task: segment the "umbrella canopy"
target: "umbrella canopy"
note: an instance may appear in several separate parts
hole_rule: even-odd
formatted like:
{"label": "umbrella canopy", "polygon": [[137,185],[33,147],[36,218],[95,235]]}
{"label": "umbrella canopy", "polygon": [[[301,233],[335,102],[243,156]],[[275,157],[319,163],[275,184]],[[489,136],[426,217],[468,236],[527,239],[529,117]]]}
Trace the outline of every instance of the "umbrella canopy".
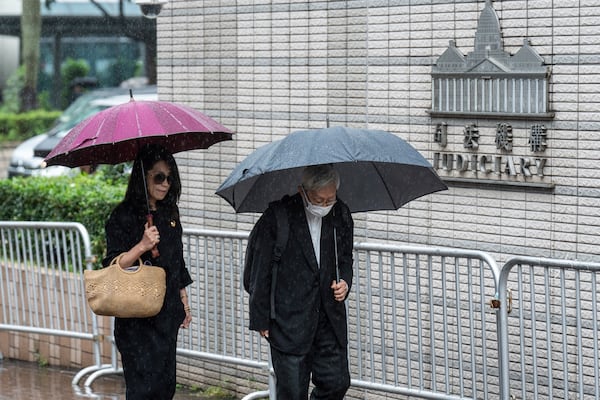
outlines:
{"label": "umbrella canopy", "polygon": [[302,171],[306,166],[332,163],[340,175],[341,181],[338,195],[349,207],[352,212],[380,210],[395,210],[412,200],[431,193],[447,189],[430,164],[420,153],[404,140],[388,132],[340,127],[333,127],[323,129],[299,131],[290,134],[284,138],[258,148],[239,164],[217,190],[217,194],[231,204],[237,212],[263,212],[271,201],[279,199],[284,195],[296,193],[301,180]]}
{"label": "umbrella canopy", "polygon": [[77,125],[64,137],[45,159],[46,165],[62,165],[71,167],[94,164],[116,164],[135,159],[138,151],[143,145],[151,143],[163,145],[171,154],[183,151],[197,149],[205,149],[218,142],[232,139],[232,132],[214,120],[198,111],[180,104],[160,101],[134,101],[133,96],[129,102],[106,109],[88,118]]}

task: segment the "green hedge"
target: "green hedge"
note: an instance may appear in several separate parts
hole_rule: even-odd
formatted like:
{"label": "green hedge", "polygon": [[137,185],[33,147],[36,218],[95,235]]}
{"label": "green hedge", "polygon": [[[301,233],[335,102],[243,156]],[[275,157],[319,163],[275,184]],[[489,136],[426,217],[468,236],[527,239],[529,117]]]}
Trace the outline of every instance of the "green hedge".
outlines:
{"label": "green hedge", "polygon": [[40,177],[17,178],[0,180],[0,220],[25,221],[55,221],[78,222],[85,226],[89,233],[92,247],[92,253],[97,256],[99,260],[103,257],[106,245],[104,231],[104,225],[111,211],[123,198],[126,188],[125,179],[121,178],[114,179],[101,171],[92,175],[81,174],[74,177],[58,177],[54,178]]}
{"label": "green hedge", "polygon": [[53,126],[62,112],[58,111],[35,110],[25,113],[16,114],[10,113],[0,113],[0,142],[13,141],[21,141],[47,131]]}

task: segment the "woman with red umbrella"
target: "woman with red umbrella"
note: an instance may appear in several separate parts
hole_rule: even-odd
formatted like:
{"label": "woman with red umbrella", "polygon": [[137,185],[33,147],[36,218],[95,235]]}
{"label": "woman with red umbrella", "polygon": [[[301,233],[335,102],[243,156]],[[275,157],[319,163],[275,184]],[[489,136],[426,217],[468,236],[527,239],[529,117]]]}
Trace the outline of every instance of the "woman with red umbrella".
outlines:
{"label": "woman with red umbrella", "polygon": [[144,263],[162,267],[166,272],[166,292],[163,307],[156,316],[148,318],[116,318],[114,334],[116,344],[121,356],[125,379],[127,400],[172,399],[176,388],[176,347],[178,330],[189,326],[192,317],[185,288],[193,282],[183,259],[182,231],[177,203],[181,193],[181,184],[177,166],[172,154],[159,145],[146,145],[140,150],[134,164],[124,199],[112,212],[106,224],[107,254],[103,261],[103,266],[108,266],[113,259],[124,252],[119,264],[124,268],[134,265],[140,257]]}

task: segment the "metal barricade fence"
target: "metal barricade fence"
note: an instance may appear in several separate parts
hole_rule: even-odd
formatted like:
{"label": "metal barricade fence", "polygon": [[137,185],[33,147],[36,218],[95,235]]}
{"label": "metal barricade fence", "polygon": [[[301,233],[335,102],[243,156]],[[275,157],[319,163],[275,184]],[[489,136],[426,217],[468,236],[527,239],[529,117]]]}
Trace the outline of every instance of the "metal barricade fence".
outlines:
{"label": "metal barricade fence", "polygon": [[[349,353],[352,381],[351,393],[357,388],[369,389],[375,395],[367,397],[361,392],[357,398],[381,398],[383,393],[434,399],[478,399],[494,397],[499,388],[499,377],[497,372],[496,311],[488,306],[496,292],[496,279],[499,271],[494,260],[483,252],[434,247],[397,246],[361,243],[355,243],[355,275],[352,292],[348,302],[349,326]],[[386,399],[404,397],[387,395]]]}
{"label": "metal barricade fence", "polygon": [[[453,399],[473,399],[486,398],[499,390],[496,326],[497,314],[488,304],[497,292],[495,284],[499,271],[494,260],[483,252],[432,247],[394,246],[363,243],[355,243],[355,277],[352,292],[348,300],[349,346],[352,386],[349,398],[381,398],[381,393],[424,398]],[[178,354],[269,371],[267,343],[247,327],[247,299],[241,280],[247,233],[200,230],[185,230],[184,235],[186,262],[194,280],[190,290],[194,320],[190,329],[179,332]],[[270,373],[268,390],[253,394],[245,398],[274,397],[273,377]]]}
{"label": "metal barricade fence", "polygon": [[[348,399],[414,398],[435,399],[539,398],[595,398],[600,391],[599,311],[598,306],[600,264],[522,257],[511,259],[500,269],[489,255],[481,252],[437,247],[396,246],[370,243],[354,243],[355,277],[348,303],[349,354],[352,382]],[[89,238],[86,229],[78,223],[0,221],[0,330],[69,337],[92,341],[94,364],[80,371],[73,382],[90,373],[93,377],[120,372],[114,342],[111,337],[111,364],[100,363],[100,336],[97,318],[86,305],[82,275],[83,268],[92,268]],[[203,230],[184,230],[185,260],[195,282],[189,289],[195,318],[190,329],[179,331],[178,355],[262,372],[268,375],[268,389],[250,394],[245,399],[268,397],[274,398],[274,382],[267,343],[247,326],[248,304],[241,280],[247,233]],[[87,378],[86,390],[94,379]]]}
{"label": "metal barricade fence", "polygon": [[181,329],[178,338],[178,354],[190,357],[265,371],[269,376],[269,389],[252,394],[246,399],[274,396],[274,384],[272,372],[269,363],[269,349],[267,343],[256,333],[249,330],[247,324],[248,309],[247,304],[248,298],[244,291],[242,281],[243,262],[248,233],[185,229],[184,234],[184,248],[186,264],[194,282],[188,289],[188,296],[191,307],[194,311],[192,324],[189,329]]}
{"label": "metal barricade fence", "polygon": [[502,268],[499,283],[500,302],[507,305],[500,314],[499,329],[501,358],[504,362],[501,373],[508,378],[503,381],[502,399],[516,398],[573,399],[596,399],[600,390],[600,356],[599,341],[600,319],[598,306],[600,291],[600,264],[564,260],[519,257],[509,260]]}
{"label": "metal barricade fence", "polygon": [[91,268],[92,260],[89,235],[84,226],[78,223],[6,221],[0,221],[0,330],[60,336],[88,340],[92,341],[94,366],[89,367],[89,371],[102,368],[100,356],[100,340],[97,319],[86,304],[84,287],[81,275],[84,268]]}

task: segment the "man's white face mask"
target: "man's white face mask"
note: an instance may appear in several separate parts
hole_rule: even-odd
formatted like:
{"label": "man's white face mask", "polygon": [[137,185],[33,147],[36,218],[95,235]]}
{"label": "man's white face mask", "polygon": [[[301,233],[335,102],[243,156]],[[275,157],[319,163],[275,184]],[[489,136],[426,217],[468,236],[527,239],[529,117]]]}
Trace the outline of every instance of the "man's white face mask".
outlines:
{"label": "man's white face mask", "polygon": [[330,212],[333,207],[333,204],[328,206],[321,206],[313,205],[312,203],[308,202],[307,206],[307,210],[312,214],[314,215],[322,218],[326,216]]}
{"label": "man's white face mask", "polygon": [[308,212],[315,216],[322,218],[329,214],[335,204],[335,201],[327,206],[322,206],[316,205],[311,203],[303,187],[302,186],[303,197],[305,201],[305,205]]}

